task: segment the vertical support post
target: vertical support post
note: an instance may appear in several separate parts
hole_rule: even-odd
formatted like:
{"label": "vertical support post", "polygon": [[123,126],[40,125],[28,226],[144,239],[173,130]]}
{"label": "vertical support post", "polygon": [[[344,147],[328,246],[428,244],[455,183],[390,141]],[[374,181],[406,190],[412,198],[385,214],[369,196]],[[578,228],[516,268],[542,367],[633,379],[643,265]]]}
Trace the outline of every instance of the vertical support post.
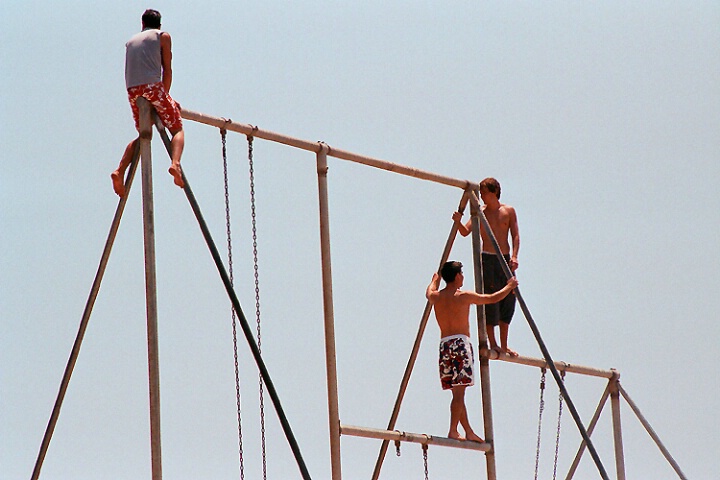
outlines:
{"label": "vertical support post", "polygon": [[[488,356],[480,355],[479,361],[481,386],[485,441],[492,445],[492,449],[486,453],[487,480],[496,480],[497,476],[496,469],[492,407],[489,360]],[[482,242],[480,234],[479,211],[479,205],[477,201],[472,201],[471,206],[472,238],[473,264],[474,268],[475,290],[483,292],[482,256]],[[476,306],[477,315],[479,346],[479,351],[487,346],[486,322],[483,308]]]}
{"label": "vertical support post", "polygon": [[340,428],[338,390],[334,321],[329,224],[329,207],[327,181],[328,166],[327,161],[328,146],[321,143],[320,148],[316,155],[317,163],[320,221],[320,234],[323,292],[323,302],[327,377],[331,467],[332,480],[342,480],[340,448]]}
{"label": "vertical support post", "polygon": [[620,408],[619,377],[617,373],[609,382],[613,428],[617,480],[625,480],[625,470],[624,453],[622,435]]}
{"label": "vertical support post", "polygon": [[160,421],[160,398],[157,311],[156,271],[155,248],[154,217],[151,147],[152,129],[152,109],[150,103],[140,96],[137,101],[140,119],[140,144],[142,183],[144,238],[146,292],[146,307],[148,354],[150,421],[152,480],[162,480],[162,473]]}

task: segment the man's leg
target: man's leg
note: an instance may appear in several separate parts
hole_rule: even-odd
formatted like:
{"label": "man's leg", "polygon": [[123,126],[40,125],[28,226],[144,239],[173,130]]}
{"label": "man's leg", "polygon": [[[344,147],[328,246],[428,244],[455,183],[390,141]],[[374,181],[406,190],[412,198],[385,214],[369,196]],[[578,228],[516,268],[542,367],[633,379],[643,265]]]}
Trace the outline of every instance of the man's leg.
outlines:
{"label": "man's leg", "polygon": [[463,440],[458,431],[458,425],[463,414],[465,386],[456,386],[451,389],[452,393],[452,398],[450,406],[450,427],[448,435],[448,438]]}
{"label": "man's leg", "polygon": [[486,328],[487,336],[489,344],[489,348],[492,350],[497,350],[499,349],[497,341],[495,337],[494,325],[488,322],[486,325]]}
{"label": "man's leg", "polygon": [[136,138],[128,144],[122,156],[118,169],[111,173],[111,177],[115,193],[121,197],[125,195],[124,177],[127,168],[131,163],[138,139]]}
{"label": "man's leg", "polygon": [[447,437],[462,440],[466,438],[461,437],[457,429],[458,424],[462,425],[466,435],[467,440],[479,442],[483,443],[483,439],[474,432],[469,423],[466,406],[464,400],[466,386],[457,386],[452,388],[453,397],[451,403],[451,414],[450,429]]}
{"label": "man's leg", "polygon": [[503,352],[513,357],[519,356],[518,352],[515,351],[509,348],[508,345],[509,323],[503,322],[505,321],[500,321],[499,324],[501,343],[501,348]]}
{"label": "man's leg", "polygon": [[184,184],[180,162],[184,147],[184,131],[182,127],[182,123],[180,106],[173,100],[165,89],[162,83],[150,84],[143,90],[142,94],[153,106],[157,114],[172,136],[171,145],[171,165],[168,171],[173,176],[175,184],[184,189]]}
{"label": "man's leg", "polygon": [[171,132],[173,135],[171,142],[171,166],[168,171],[174,178],[174,182],[178,187],[184,188],[184,182],[182,178],[182,171],[180,161],[184,148],[184,130],[181,129],[175,132]]}
{"label": "man's leg", "polygon": [[472,441],[483,443],[485,441],[474,432],[469,423],[466,405],[465,405],[463,397],[462,406],[462,410],[460,419],[460,423],[465,431],[466,437],[467,440]]}

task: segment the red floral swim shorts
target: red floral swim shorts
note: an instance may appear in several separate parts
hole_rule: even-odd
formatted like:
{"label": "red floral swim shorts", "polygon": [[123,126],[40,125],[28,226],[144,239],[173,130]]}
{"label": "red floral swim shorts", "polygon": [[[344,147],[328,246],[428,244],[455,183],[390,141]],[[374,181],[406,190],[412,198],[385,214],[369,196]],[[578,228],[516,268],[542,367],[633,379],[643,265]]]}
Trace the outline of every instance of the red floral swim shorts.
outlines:
{"label": "red floral swim shorts", "polygon": [[136,128],[139,130],[139,111],[136,103],[136,99],[142,96],[152,104],[163,124],[167,128],[173,133],[182,129],[182,119],[179,106],[170,96],[165,90],[162,81],[154,84],[148,84],[131,87],[127,89],[128,97],[131,107]]}
{"label": "red floral swim shorts", "polygon": [[470,386],[474,385],[474,358],[472,344],[470,340],[467,336],[459,334],[460,335],[452,335],[441,339],[439,351],[439,370],[441,383],[443,390],[450,389],[457,386]]}

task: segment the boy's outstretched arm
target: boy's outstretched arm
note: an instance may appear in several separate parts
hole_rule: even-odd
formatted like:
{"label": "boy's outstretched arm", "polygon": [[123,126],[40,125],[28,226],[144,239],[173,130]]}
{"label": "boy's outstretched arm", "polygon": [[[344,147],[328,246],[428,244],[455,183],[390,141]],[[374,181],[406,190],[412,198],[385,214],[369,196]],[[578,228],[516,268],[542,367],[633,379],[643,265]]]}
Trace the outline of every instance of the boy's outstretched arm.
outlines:
{"label": "boy's outstretched arm", "polygon": [[489,304],[496,303],[504,298],[518,286],[518,282],[515,277],[511,277],[502,289],[492,294],[480,294],[476,292],[467,291],[467,294],[471,295],[471,303],[478,305]]}

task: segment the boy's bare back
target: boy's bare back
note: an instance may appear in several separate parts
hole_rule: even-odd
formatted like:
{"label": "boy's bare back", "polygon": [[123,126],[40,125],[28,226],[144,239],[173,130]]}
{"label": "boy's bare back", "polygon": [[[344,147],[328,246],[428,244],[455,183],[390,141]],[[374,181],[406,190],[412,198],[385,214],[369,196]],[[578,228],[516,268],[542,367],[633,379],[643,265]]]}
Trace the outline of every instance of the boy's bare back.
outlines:
{"label": "boy's bare back", "polygon": [[469,313],[470,305],[479,305],[493,303],[502,299],[517,286],[517,281],[513,276],[504,288],[492,294],[479,294],[473,291],[461,290],[464,278],[461,271],[451,283],[439,291],[440,277],[436,272],[426,290],[426,297],[433,306],[442,337],[459,334],[470,336],[469,321]]}
{"label": "boy's bare back", "polygon": [[436,318],[439,326],[442,337],[459,334],[470,336],[469,319],[469,312],[470,306],[469,297],[461,290],[452,290],[446,287],[438,292],[438,296],[433,304]]}

